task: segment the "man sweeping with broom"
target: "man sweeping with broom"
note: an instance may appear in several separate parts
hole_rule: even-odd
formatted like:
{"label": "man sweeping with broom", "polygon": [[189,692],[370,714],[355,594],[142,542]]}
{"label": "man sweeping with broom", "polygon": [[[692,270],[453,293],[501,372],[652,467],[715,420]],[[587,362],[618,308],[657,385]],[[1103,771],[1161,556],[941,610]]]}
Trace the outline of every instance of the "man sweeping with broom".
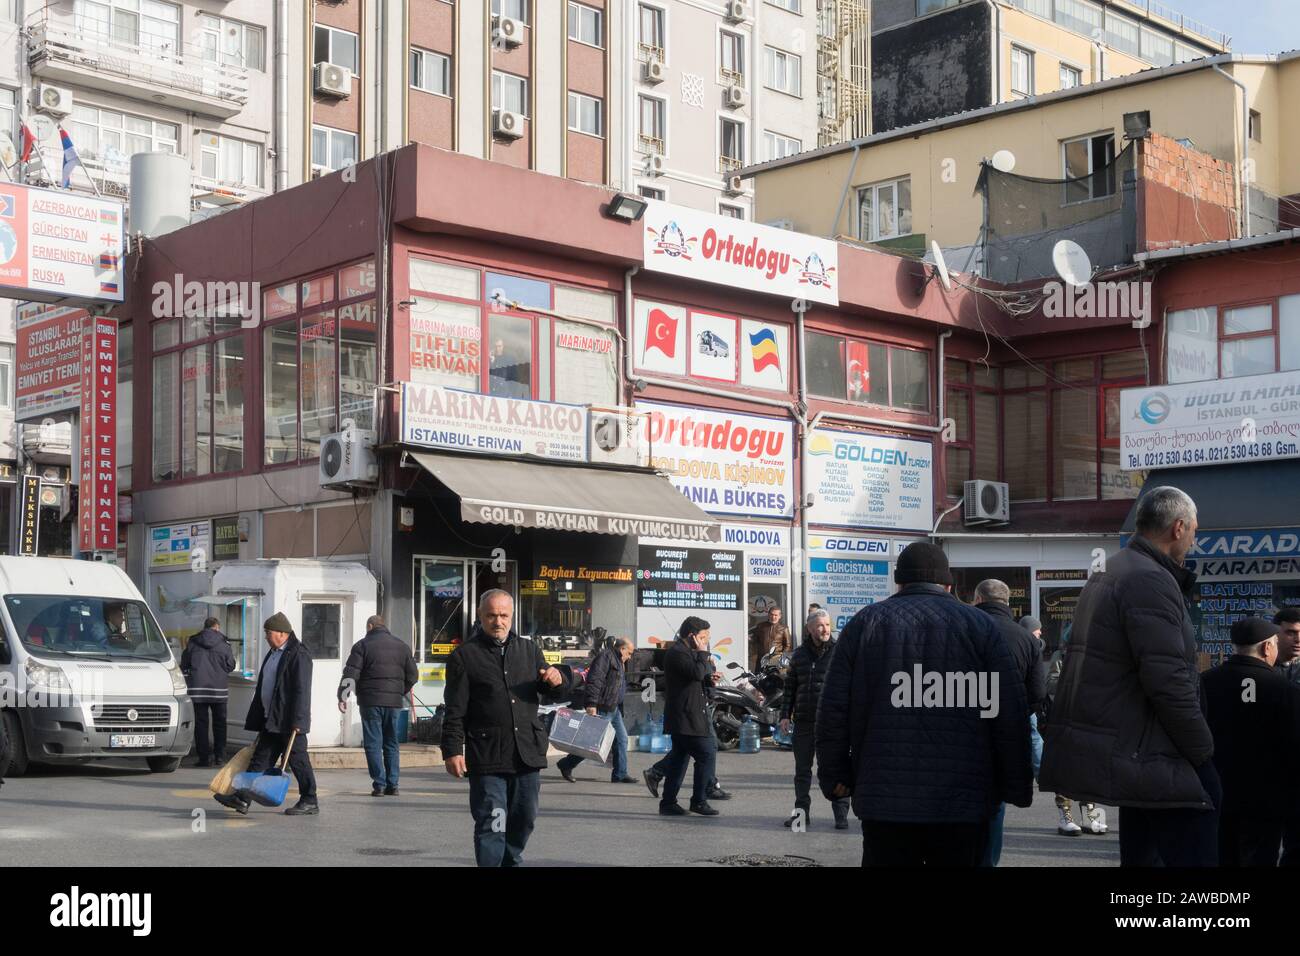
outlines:
{"label": "man sweeping with broom", "polygon": [[[296,805],[285,810],[286,815],[314,815],[319,813],[315,777],[308,757],[307,734],[310,728],[312,665],[310,655],[293,632],[290,622],[283,613],[277,612],[263,624],[267,641],[272,650],[261,664],[256,691],[245,722],[245,729],[257,732],[258,737],[247,773],[258,774],[279,763],[288,750],[287,765],[298,781],[300,798]],[[242,814],[249,812],[250,800],[246,792],[237,790],[232,794],[213,794],[219,803]]]}

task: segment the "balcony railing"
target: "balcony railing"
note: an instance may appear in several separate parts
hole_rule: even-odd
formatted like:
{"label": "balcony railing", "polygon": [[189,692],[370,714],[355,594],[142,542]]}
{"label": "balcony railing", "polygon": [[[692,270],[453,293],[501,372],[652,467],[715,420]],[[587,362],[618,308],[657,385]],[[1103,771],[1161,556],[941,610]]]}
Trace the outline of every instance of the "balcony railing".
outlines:
{"label": "balcony railing", "polygon": [[638,139],[638,151],[645,153],[663,155],[665,152],[665,145],[663,139],[643,134],[639,134]]}
{"label": "balcony railing", "polygon": [[143,47],[98,32],[76,32],[74,23],[43,19],[29,26],[27,44],[28,56],[34,70],[42,63],[66,66],[114,77],[147,87],[203,98],[226,106],[232,113],[247,105],[249,97],[248,69],[208,61],[197,48],[193,50]]}
{"label": "balcony railing", "polygon": [[637,58],[641,61],[657,60],[660,62],[665,62],[665,50],[661,47],[639,42],[637,48]]}
{"label": "balcony railing", "polygon": [[722,85],[727,86],[744,86],[744,73],[737,71],[723,68],[719,70],[719,80]]}
{"label": "balcony railing", "polygon": [[[1122,0],[1123,5],[1115,8],[1118,13],[1126,6],[1134,12],[1145,15],[1146,20],[1142,25],[1170,39],[1177,39],[1177,35],[1159,31],[1160,26],[1167,24],[1174,26],[1179,33],[1202,40],[1225,49],[1230,46],[1231,36],[1184,15],[1155,0]],[[1105,10],[1098,4],[1085,0],[1081,3],[1076,0],[1008,0],[1013,6],[1057,23],[1083,36],[1091,37],[1095,29],[1104,28]],[[1168,61],[1141,51],[1132,54],[1156,65],[1165,65]],[[1178,62],[1180,58],[1175,54],[1172,62]],[[1204,51],[1194,50],[1197,55]]]}
{"label": "balcony railing", "polygon": [[718,170],[720,173],[727,174],[739,171],[744,165],[743,160],[738,158],[724,155],[718,156]]}

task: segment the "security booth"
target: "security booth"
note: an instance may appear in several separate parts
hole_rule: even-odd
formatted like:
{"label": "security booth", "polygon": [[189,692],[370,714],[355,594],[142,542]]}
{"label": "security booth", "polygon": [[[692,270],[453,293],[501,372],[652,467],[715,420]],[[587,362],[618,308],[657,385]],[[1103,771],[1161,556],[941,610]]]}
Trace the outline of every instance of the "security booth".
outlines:
{"label": "security booth", "polygon": [[[229,739],[239,744],[250,743],[255,735],[244,729],[245,719],[254,696],[260,667],[269,650],[262,631],[263,622],[278,610],[286,615],[313,661],[310,744],[314,747],[361,746],[360,708],[351,705],[344,714],[337,708],[337,690],[344,665],[354,643],[364,637],[365,621],[377,611],[377,581],[363,564],[302,559],[262,559],[226,563],[213,574],[212,593],[200,601],[223,609],[226,627],[238,624],[238,630],[226,630],[234,646],[237,668],[230,680]],[[211,615],[223,618],[221,609]]]}

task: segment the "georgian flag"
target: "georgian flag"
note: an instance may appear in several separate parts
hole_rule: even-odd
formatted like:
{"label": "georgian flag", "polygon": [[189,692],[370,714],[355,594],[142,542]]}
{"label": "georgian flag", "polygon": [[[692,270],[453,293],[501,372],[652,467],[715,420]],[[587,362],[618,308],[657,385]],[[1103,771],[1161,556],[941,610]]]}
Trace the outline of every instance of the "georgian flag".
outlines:
{"label": "georgian flag", "polygon": [[71,173],[75,167],[83,165],[67,132],[60,125],[58,129],[63,149],[62,186],[67,189],[70,185]]}

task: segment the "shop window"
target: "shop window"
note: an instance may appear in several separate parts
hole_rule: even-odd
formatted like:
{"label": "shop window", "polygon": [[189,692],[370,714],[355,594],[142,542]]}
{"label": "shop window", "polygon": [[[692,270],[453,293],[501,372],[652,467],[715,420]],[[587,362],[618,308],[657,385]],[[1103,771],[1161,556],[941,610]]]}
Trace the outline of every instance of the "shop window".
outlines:
{"label": "shop window", "polygon": [[532,394],[532,322],[525,318],[506,315],[492,315],[489,320],[488,338],[489,344],[489,394],[513,398],[530,398]]}
{"label": "shop window", "polygon": [[844,338],[812,332],[806,334],[806,358],[808,389],[811,394],[830,398],[841,399],[846,395],[846,384],[844,354]]}
{"label": "shop window", "polygon": [[[890,352],[890,379],[891,395],[889,404],[895,407],[916,411],[924,411],[930,407],[929,362],[928,353],[919,350],[894,348]],[[871,400],[875,401],[873,388]]]}
{"label": "shop window", "polygon": [[852,402],[888,406],[911,411],[923,411],[930,407],[929,352],[889,346],[879,343],[859,341],[821,333],[806,333],[806,347],[809,390],[811,394]]}
{"label": "shop window", "polygon": [[176,396],[179,378],[178,374],[180,357],[177,352],[163,355],[153,359],[152,382],[153,407],[152,414],[153,480],[158,481],[168,481],[179,477],[180,461],[179,406]]}
{"label": "shop window", "polygon": [[265,416],[264,423],[265,463],[274,465],[296,460],[298,440],[297,394],[298,390],[297,324],[289,324],[266,328],[263,347]]}
{"label": "shop window", "polygon": [[1047,464],[1048,458],[1045,395],[1041,392],[1004,395],[1003,399],[1004,415],[1004,480],[1009,483],[1011,501],[1044,500],[1048,497],[1047,476]]}
{"label": "shop window", "polygon": [[972,433],[974,445],[974,478],[994,480],[1000,472],[999,464],[1000,430],[999,400],[997,394],[977,391],[974,396],[974,425]]}
{"label": "shop window", "polygon": [[1053,389],[1052,396],[1053,499],[1058,500],[1094,499],[1097,495],[1097,420],[1095,391],[1082,389]]}
{"label": "shop window", "polygon": [[1170,384],[1273,373],[1300,368],[1300,295],[1288,295],[1272,301],[1223,307],[1204,307],[1170,312],[1167,319],[1166,379]]}
{"label": "shop window", "polygon": [[320,440],[326,435],[337,430],[337,324],[334,310],[329,310],[302,317],[300,330],[301,426],[300,457],[308,459],[319,457]]}
{"label": "shop window", "polygon": [[341,616],[342,605],[334,602],[323,603],[305,602],[302,605],[302,644],[313,660],[338,660],[340,656]]}

